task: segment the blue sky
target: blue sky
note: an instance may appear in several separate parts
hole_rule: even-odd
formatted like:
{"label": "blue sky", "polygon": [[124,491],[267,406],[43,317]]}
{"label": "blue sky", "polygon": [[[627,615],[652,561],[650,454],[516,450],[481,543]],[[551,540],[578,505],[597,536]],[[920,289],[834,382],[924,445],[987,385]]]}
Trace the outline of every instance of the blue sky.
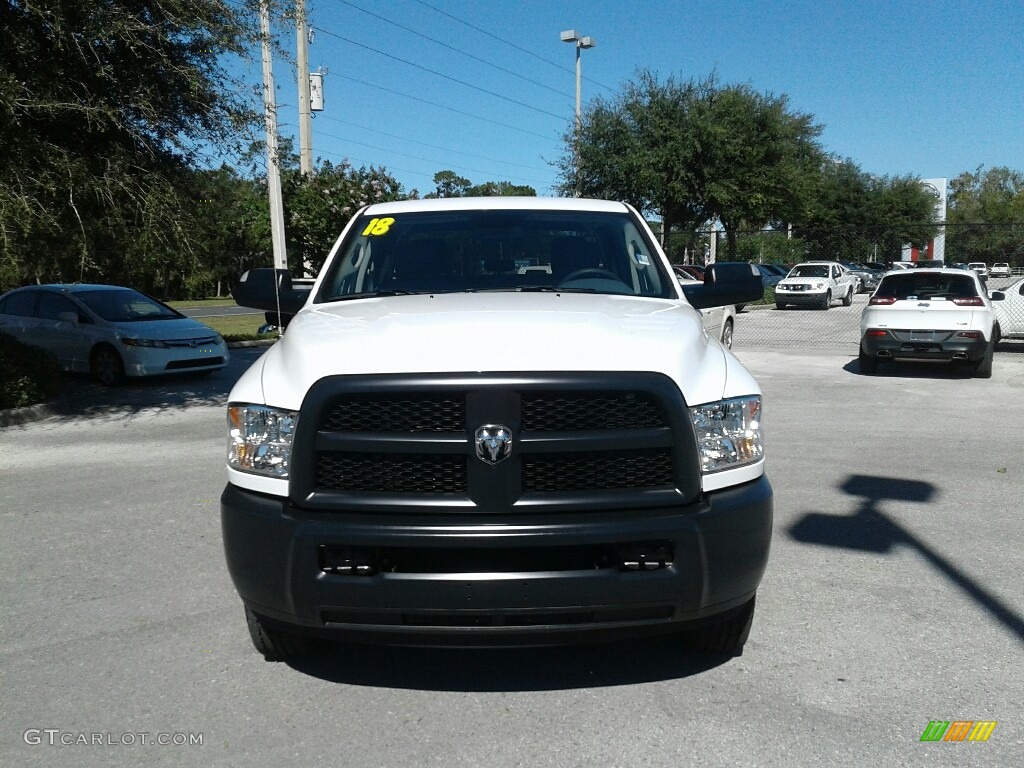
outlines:
{"label": "blue sky", "polygon": [[[551,194],[558,173],[551,163],[563,153],[562,136],[573,120],[575,103],[575,47],[560,41],[558,32],[570,28],[596,39],[597,47],[582,52],[583,104],[596,97],[614,97],[644,67],[664,78],[701,78],[715,70],[723,83],[744,82],[760,91],[788,95],[792,109],[812,114],[825,128],[820,139],[827,151],[852,159],[871,174],[950,178],[981,165],[1024,169],[1024,1],[821,0],[722,0],[659,2],[635,0],[308,0],[309,23],[316,28],[309,65],[329,70],[324,85],[326,109],[313,120],[314,157],[384,167],[409,190],[433,191],[433,174],[448,168],[476,183],[501,180],[533,186],[540,194]],[[280,61],[275,70],[282,133],[294,133],[297,120],[295,73]],[[252,67],[252,80],[259,81],[259,66]],[[294,35],[283,42],[294,49]]]}

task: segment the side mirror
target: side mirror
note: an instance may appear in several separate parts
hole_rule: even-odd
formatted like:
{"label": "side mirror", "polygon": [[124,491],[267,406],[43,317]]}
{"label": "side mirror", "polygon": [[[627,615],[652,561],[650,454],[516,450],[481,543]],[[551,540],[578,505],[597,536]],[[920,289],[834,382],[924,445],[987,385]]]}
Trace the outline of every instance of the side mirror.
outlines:
{"label": "side mirror", "polygon": [[286,270],[278,270],[270,268],[260,268],[251,270],[243,274],[233,293],[236,303],[242,306],[277,313],[279,307],[282,316],[293,316],[305,305],[311,291],[310,287],[295,288],[290,273]]}
{"label": "side mirror", "polygon": [[749,304],[762,299],[764,295],[764,287],[762,278],[754,265],[744,262],[717,262],[706,266],[703,285],[683,286],[683,292],[690,304],[698,309],[730,305]]}
{"label": "side mirror", "polygon": [[995,291],[991,293],[989,298],[993,301],[1005,301],[1005,293],[1001,291]]}
{"label": "side mirror", "polygon": [[59,322],[66,322],[72,325],[77,325],[79,321],[79,317],[77,313],[73,312],[60,312],[56,315]]}

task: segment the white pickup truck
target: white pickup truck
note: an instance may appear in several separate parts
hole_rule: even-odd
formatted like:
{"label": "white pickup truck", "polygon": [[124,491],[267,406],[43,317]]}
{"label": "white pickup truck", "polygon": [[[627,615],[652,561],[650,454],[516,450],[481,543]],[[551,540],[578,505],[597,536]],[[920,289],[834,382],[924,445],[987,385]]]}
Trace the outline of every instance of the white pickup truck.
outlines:
{"label": "white pickup truck", "polygon": [[295,290],[285,274],[266,269],[249,273],[236,292],[238,303],[293,315],[282,338],[241,377],[229,396],[227,477],[220,505],[227,564],[244,606],[253,645],[270,661],[309,651],[311,638],[452,646],[550,644],[636,633],[683,632],[690,647],[739,656],[750,630],[757,588],[767,563],[772,526],[773,491],[765,475],[760,388],[732,353],[704,329],[698,308],[754,302],[762,293],[761,280],[747,264],[713,265],[703,283],[682,288],[643,217],[626,204],[591,200],[492,197],[411,201],[376,205],[360,211],[341,234],[311,290]]}

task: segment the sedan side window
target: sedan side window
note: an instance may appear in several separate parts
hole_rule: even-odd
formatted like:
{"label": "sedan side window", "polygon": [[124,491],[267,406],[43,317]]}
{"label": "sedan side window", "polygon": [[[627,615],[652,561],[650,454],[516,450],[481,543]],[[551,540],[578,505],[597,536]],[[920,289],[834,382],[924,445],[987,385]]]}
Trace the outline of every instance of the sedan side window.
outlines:
{"label": "sedan side window", "polygon": [[47,292],[43,292],[40,296],[38,310],[38,316],[43,319],[52,320],[57,321],[59,313],[73,313],[81,320],[82,314],[74,303],[65,297],[58,294]]}
{"label": "sedan side window", "polygon": [[36,313],[35,308],[37,295],[37,291],[31,290],[27,291],[22,291],[9,295],[3,305],[2,310],[3,314],[26,317],[34,317]]}

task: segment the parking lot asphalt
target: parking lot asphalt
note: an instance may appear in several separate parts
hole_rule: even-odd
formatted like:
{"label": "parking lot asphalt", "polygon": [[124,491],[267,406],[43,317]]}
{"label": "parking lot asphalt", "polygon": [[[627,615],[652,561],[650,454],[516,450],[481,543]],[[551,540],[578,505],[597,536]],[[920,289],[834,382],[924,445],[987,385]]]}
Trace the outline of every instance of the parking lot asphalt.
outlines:
{"label": "parking lot asphalt", "polygon": [[[874,376],[859,375],[854,350],[737,345],[736,353],[764,388],[768,472],[777,495],[773,549],[747,651],[738,659],[683,655],[669,638],[568,648],[483,651],[350,647],[292,665],[266,663],[252,650],[222,556],[217,501],[224,482],[224,401],[232,382],[263,350],[241,350],[229,368],[206,379],[156,382],[103,392],[82,381],[73,408],[40,421],[0,429],[0,583],[5,619],[0,626],[0,684],[5,696],[0,765],[245,765],[490,766],[1014,766],[1024,752],[1020,680],[1024,678],[1024,616],[1022,531],[1024,354],[1000,353],[989,381],[946,366],[896,363]],[[922,743],[921,735],[931,721],[996,721],[986,743]],[[202,744],[153,744],[159,734],[200,736]]]}

